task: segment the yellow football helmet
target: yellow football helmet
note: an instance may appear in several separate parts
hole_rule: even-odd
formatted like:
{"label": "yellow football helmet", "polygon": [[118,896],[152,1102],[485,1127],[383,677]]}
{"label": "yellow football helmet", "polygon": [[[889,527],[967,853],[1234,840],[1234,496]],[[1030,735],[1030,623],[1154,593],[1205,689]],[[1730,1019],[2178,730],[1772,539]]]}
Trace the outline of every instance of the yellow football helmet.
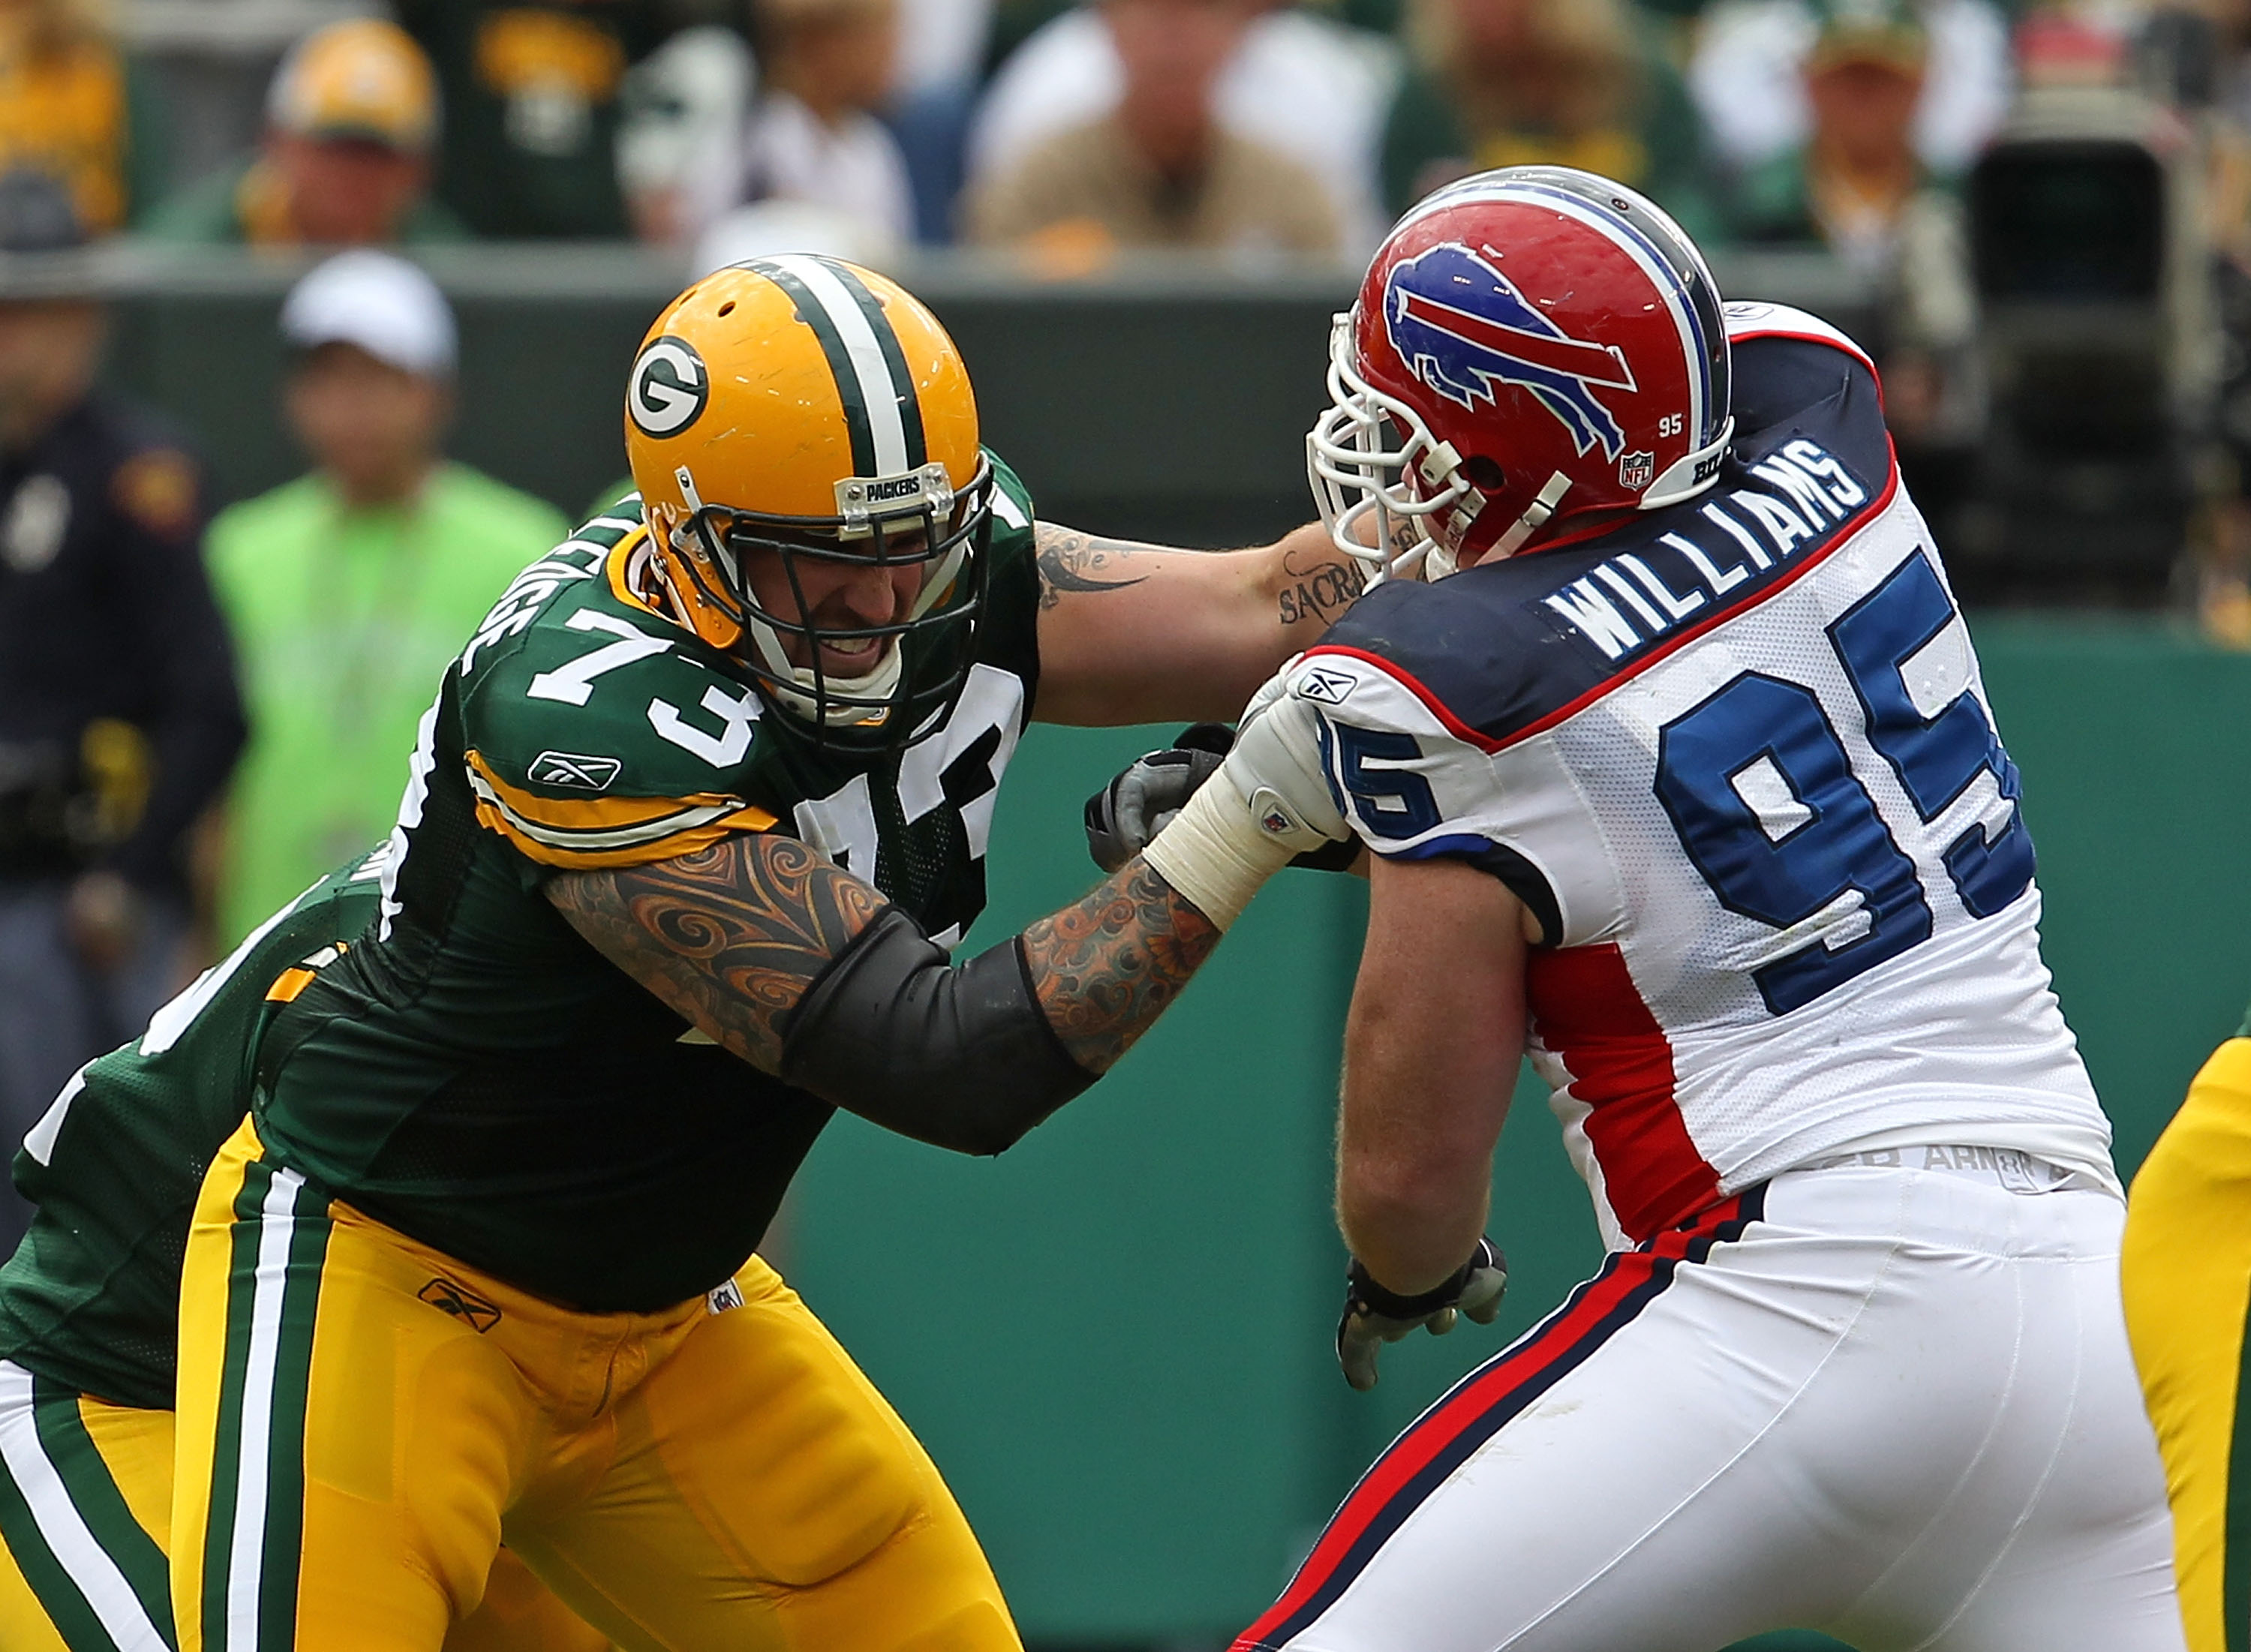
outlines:
{"label": "yellow football helmet", "polygon": [[[649,572],[682,621],[741,661],[775,706],[826,741],[881,745],[904,744],[952,702],[967,674],[986,584],[993,484],[966,370],[952,342],[925,307],[888,278],[828,257],[787,253],[721,269],[687,289],[654,322],[631,370],[626,400],[625,441],[650,533]],[[853,629],[811,625],[798,569],[800,559],[925,566],[920,593],[903,622]],[[745,558],[776,554],[799,606],[796,615],[777,614],[754,598]],[[863,646],[871,639],[886,645],[867,674],[842,679],[822,671],[822,643]],[[797,639],[810,664],[792,662],[785,639]]]}

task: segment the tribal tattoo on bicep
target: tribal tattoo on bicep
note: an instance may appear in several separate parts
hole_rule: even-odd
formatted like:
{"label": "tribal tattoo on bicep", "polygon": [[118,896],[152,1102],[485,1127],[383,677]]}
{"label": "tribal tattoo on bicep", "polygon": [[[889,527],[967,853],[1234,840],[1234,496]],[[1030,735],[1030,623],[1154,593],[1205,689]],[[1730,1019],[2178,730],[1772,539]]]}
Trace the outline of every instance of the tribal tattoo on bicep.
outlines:
{"label": "tribal tattoo on bicep", "polygon": [[1041,584],[1039,605],[1043,611],[1054,607],[1063,593],[1097,593],[1126,588],[1143,582],[1147,574],[1119,577],[1137,555],[1154,548],[1130,542],[1106,538],[1044,522],[1035,524],[1036,564]]}
{"label": "tribal tattoo on bicep", "polygon": [[738,1057],[770,1073],[780,1068],[785,1020],[826,965],[862,930],[885,902],[881,894],[800,841],[781,836],[736,834],[706,848],[650,865],[570,874],[548,884],[547,897],[590,944],[677,1013]]}
{"label": "tribal tattoo on bicep", "polygon": [[1219,941],[1221,930],[1137,857],[1077,904],[1028,926],[1022,942],[1035,992],[1066,1050],[1080,1067],[1096,1074],[1108,1070],[1176,998]]}

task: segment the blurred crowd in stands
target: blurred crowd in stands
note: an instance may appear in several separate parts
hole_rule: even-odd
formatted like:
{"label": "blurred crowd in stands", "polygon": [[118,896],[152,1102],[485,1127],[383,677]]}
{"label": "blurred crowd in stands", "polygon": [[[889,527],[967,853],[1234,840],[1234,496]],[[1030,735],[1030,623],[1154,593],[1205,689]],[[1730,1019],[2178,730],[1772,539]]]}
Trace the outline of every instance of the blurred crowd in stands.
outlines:
{"label": "blurred crowd in stands", "polygon": [[[205,31],[184,45],[165,28],[175,4],[12,0],[0,3],[0,169],[37,167],[65,178],[89,230],[264,245],[628,236],[688,245],[731,227],[738,243],[813,237],[879,259],[912,242],[1048,245],[1069,262],[1107,245],[1243,248],[1357,258],[1396,215],[1441,183],[1493,165],[1548,161],[1599,170],[1644,189],[1707,244],[1823,245],[1860,267],[1886,268],[1926,226],[2026,85],[2149,82],[2153,55],[2192,56],[2199,116],[2239,130],[2251,116],[2251,9],[2233,0],[2054,6],[1986,0],[399,0],[387,6],[306,0],[278,8],[311,25],[285,45],[251,31],[239,42],[245,62],[274,64],[253,110],[248,77],[217,94],[204,67],[235,0],[199,0]],[[239,154],[211,154],[214,131],[246,140]]]}
{"label": "blurred crowd in stands", "polygon": [[[1291,259],[1339,279],[1417,198],[1477,169],[1531,162],[1588,167],[1645,190],[1735,271],[1791,248],[1857,283],[1899,450],[1957,584],[1969,599],[2172,603],[2226,643],[2251,638],[2251,0],[0,0],[0,1142],[15,1142],[85,1060],[133,1033],[186,977],[305,884],[386,831],[431,684],[512,574],[566,530],[558,510],[444,456],[457,363],[454,317],[413,250],[445,241],[637,239],[705,268],[766,251],[821,250],[897,269],[926,245],[964,243],[1058,280],[1174,248],[1229,257],[1249,280]],[[115,236],[301,251],[308,268],[283,306],[284,419],[308,463],[302,478],[216,513],[192,441],[98,384],[106,315],[86,260]],[[0,1189],[0,1253],[21,1215]]]}

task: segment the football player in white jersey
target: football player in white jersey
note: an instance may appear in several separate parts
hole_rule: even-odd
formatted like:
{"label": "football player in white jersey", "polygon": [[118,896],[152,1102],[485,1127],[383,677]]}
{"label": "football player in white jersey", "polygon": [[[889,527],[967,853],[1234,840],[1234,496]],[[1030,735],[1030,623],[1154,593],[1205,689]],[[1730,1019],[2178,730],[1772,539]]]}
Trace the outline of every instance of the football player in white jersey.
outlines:
{"label": "football player in white jersey", "polygon": [[1701,256],[1669,218],[1631,191],[1584,172],[1526,167],[1482,175],[1432,197],[1394,229],[1333,339],[1331,410],[1309,439],[1316,489],[1339,546],[1375,563],[1383,581],[1263,694],[1236,752],[1147,851],[1175,888],[1194,885],[1216,811],[1356,836],[1372,850],[1370,922],[1347,1034],[1337,1206],[1354,1260],[1340,1351],[1356,1386],[1372,1384],[1381,1340],[1490,1303],[1500,1282],[1486,1228],[1491,1157],[1523,1054],[1546,1081],[1611,1253],[1562,1307],[1436,1403],[1368,1471],[1240,1652],[1702,1652],[1779,1627],[1814,1627],[1867,1652],[2179,1652],[2163,1476],[2129,1357],[2116,1278],[2123,1204],[2107,1128],[2040,958],[2033,848],[1966,632],[1925,524],[1898,480],[1869,360],[1838,330],[1799,311],[1720,302]]}

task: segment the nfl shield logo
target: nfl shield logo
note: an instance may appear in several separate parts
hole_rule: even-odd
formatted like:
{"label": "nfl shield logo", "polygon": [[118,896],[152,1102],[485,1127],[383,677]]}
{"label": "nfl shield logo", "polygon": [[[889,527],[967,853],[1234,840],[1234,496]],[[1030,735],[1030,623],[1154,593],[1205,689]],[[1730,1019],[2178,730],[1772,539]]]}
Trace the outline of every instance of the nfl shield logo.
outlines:
{"label": "nfl shield logo", "polygon": [[1623,488],[1639,489],[1647,487],[1654,480],[1654,454],[1649,451],[1627,453],[1620,459],[1618,473],[1619,483]]}

